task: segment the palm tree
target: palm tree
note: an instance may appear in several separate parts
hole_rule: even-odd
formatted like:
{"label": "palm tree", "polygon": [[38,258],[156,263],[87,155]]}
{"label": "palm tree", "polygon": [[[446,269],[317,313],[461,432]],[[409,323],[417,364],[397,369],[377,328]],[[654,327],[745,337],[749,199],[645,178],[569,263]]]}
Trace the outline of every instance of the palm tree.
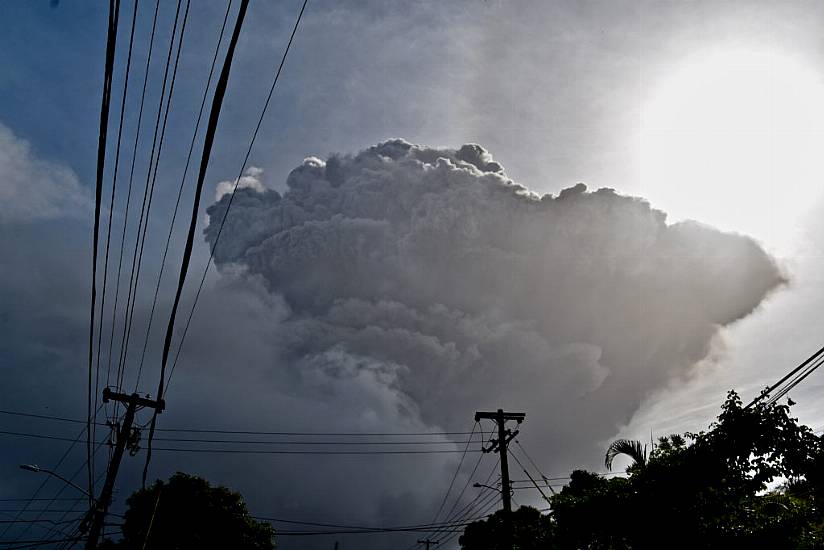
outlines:
{"label": "palm tree", "polygon": [[611,471],[614,458],[620,454],[626,455],[632,459],[634,463],[629,467],[638,467],[643,468],[647,462],[647,447],[637,440],[619,439],[611,444],[607,450],[605,457],[605,467]]}

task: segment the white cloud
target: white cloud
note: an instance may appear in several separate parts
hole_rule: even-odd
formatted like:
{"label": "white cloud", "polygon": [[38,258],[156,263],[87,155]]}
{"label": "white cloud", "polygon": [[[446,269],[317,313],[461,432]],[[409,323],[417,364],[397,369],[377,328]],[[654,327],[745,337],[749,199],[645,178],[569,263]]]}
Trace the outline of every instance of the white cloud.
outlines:
{"label": "white cloud", "polygon": [[239,180],[223,181],[219,182],[216,188],[215,199],[218,202],[224,195],[232,193],[236,185],[238,190],[243,189],[251,189],[260,192],[264,192],[264,187],[261,181],[261,177],[263,173],[263,169],[252,166],[247,169],[244,175],[239,178]]}
{"label": "white cloud", "polygon": [[27,141],[18,137],[7,127],[0,123],[0,223],[22,222],[67,217],[84,217],[89,213],[91,204],[88,191],[81,185],[76,175],[69,167],[38,158]]}

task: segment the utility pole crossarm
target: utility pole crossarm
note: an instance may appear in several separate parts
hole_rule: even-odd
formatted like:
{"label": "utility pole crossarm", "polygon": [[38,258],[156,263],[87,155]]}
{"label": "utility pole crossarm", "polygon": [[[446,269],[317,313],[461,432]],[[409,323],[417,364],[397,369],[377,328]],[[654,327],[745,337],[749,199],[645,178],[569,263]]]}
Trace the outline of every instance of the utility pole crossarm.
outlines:
{"label": "utility pole crossarm", "polygon": [[506,533],[506,540],[504,548],[511,550],[513,546],[511,518],[512,507],[511,502],[511,490],[508,466],[508,444],[518,433],[518,429],[512,431],[506,428],[506,423],[513,420],[519,424],[525,419],[525,413],[505,412],[502,408],[496,411],[478,411],[475,415],[475,422],[485,419],[493,420],[496,424],[498,429],[498,436],[496,440],[492,440],[489,447],[481,450],[485,452],[498,452],[500,456],[501,482],[501,493],[504,515],[504,525]]}
{"label": "utility pole crossarm", "polygon": [[157,401],[142,397],[137,394],[128,394],[116,392],[107,387],[103,391],[103,402],[106,403],[111,400],[129,404],[133,401],[135,402],[137,406],[155,409],[160,413],[165,409],[165,400],[161,399]]}
{"label": "utility pole crossarm", "polygon": [[502,414],[504,420],[514,420],[520,424],[525,418],[525,413],[518,413],[504,412],[500,409],[494,412],[480,411],[475,413],[475,420],[478,421],[482,419],[489,419],[497,421],[499,418],[499,414]]}
{"label": "utility pole crossarm", "polygon": [[435,541],[428,539],[425,539],[421,540],[417,540],[418,544],[422,544],[426,546],[426,550],[429,550],[431,544],[432,545],[438,545],[440,541]]}
{"label": "utility pole crossarm", "polygon": [[103,401],[107,402],[111,400],[121,402],[127,405],[127,409],[117,433],[117,438],[104,485],[94,507],[83,521],[89,520],[89,535],[85,546],[85,550],[96,550],[108,508],[111,501],[114,485],[122,458],[131,434],[135,415],[139,406],[153,408],[159,412],[163,410],[165,403],[161,400],[157,401],[142,397],[138,393],[128,394],[114,392],[107,388],[103,389]]}

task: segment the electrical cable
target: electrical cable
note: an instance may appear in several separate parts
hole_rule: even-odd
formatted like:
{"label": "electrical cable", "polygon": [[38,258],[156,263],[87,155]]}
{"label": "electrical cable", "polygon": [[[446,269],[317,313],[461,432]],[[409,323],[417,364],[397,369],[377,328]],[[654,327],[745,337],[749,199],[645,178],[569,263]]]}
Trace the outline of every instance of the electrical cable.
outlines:
{"label": "electrical cable", "polygon": [[[248,0],[241,0],[240,6],[221,72],[216,85],[204,140],[203,149],[194,196],[193,207],[179,275],[179,279],[164,341],[157,397],[158,403],[162,402],[165,374],[174,327],[176,315],[188,271],[198,217],[199,205],[204,181],[211,154],[212,147],[222,105],[228,83],[229,75],[235,50],[248,6]],[[147,454],[142,479],[144,487],[151,459],[152,441],[155,432],[158,409],[156,409],[151,420],[147,445]]]}
{"label": "electrical cable", "polygon": [[[79,443],[84,433],[87,433],[86,427],[83,427],[71,444],[50,471],[57,471],[69,455],[76,444]],[[36,498],[51,478],[53,476],[45,476],[43,480],[34,493],[32,498]],[[72,481],[86,468],[89,460],[88,457],[73,474],[68,480]],[[55,502],[67,485],[62,485],[56,494],[48,502],[45,506],[48,508]],[[18,539],[28,532],[27,528],[17,535]],[[5,537],[10,525],[0,534],[0,537]],[[24,506],[24,510],[28,509],[32,501],[31,499]],[[92,457],[93,458],[100,446],[93,450]],[[17,516],[19,518],[23,512]],[[42,515],[34,519],[39,519]],[[95,414],[101,410],[98,409]]]}
{"label": "electrical cable", "polygon": [[798,372],[785,386],[769,398],[766,402],[768,404],[773,404],[783,397],[810,375],[824,362],[824,354],[815,362],[811,364],[803,370]]}
{"label": "electrical cable", "polygon": [[[107,291],[109,258],[114,209],[117,186],[117,177],[119,166],[126,100],[128,93],[128,87],[138,7],[139,1],[135,0],[134,4],[131,24],[129,44],[125,69],[123,94],[122,95],[119,115],[117,137],[115,151],[115,160],[112,172],[112,188],[105,244],[105,250],[103,272],[103,280],[100,309],[100,327],[97,340],[97,353],[94,398],[94,409],[98,408],[98,397],[100,390],[100,373],[101,351]],[[97,414],[92,420],[92,439],[95,439]],[[109,355],[109,365],[111,364]]]}
{"label": "electrical cable", "polygon": [[[539,487],[537,483],[518,458],[514,452],[510,454],[516,462],[519,465],[535,487],[547,503],[550,503],[549,497],[546,496],[541,487]],[[549,485],[547,485],[553,493],[554,493],[554,489]]]}
{"label": "electrical cable", "polygon": [[459,493],[452,506],[446,514],[446,517],[450,517],[450,516],[461,501],[461,500],[473,478],[479,466],[486,454],[481,453],[478,458],[464,485]]}
{"label": "electrical cable", "polygon": [[[140,102],[134,140],[124,216],[123,232],[121,236],[120,251],[118,263],[117,281],[113,315],[113,320],[110,341],[109,357],[111,362],[112,357],[117,305],[118,304],[123,255],[127,230],[136,161],[145,103],[146,92],[149,78],[157,24],[160,0],[156,0],[150,36]],[[131,299],[131,280],[135,267],[133,263],[130,268],[129,288],[123,320],[123,331],[121,339],[116,377],[120,380],[120,371],[124,360],[123,355],[126,335],[129,306]],[[115,403],[115,413],[110,420],[114,420],[117,415],[118,403]],[[107,388],[111,382],[107,373]],[[111,363],[108,368],[110,373]]]}
{"label": "electrical cable", "polygon": [[543,480],[547,482],[547,477],[541,470],[537,465],[517,438],[514,441],[518,446],[523,454],[535,469]]}
{"label": "electrical cable", "polygon": [[257,516],[252,516],[254,520],[266,521],[274,523],[281,523],[306,526],[324,527],[362,531],[408,530],[415,529],[426,529],[447,526],[456,526],[461,524],[455,522],[451,522],[431,524],[418,524],[382,527],[355,525],[337,524],[333,523],[301,521],[273,517]]}
{"label": "electrical cable", "polygon": [[[399,437],[406,436],[440,436],[471,435],[473,432],[452,432],[448,431],[436,432],[307,432],[285,431],[265,431],[243,430],[185,428],[184,428],[157,428],[156,431],[161,432],[211,433],[220,434],[265,435],[288,436],[365,436],[370,437],[395,436]],[[49,420],[85,424],[85,421],[66,417],[6,410],[0,409],[0,414]],[[98,425],[106,425],[102,423]]]}
{"label": "electrical cable", "polygon": [[[455,481],[460,471],[462,465],[465,458],[471,442],[472,437],[470,434],[470,440],[466,442],[466,446],[455,471],[451,479],[450,483],[438,509],[432,520],[432,523],[436,522],[446,503],[450,494]],[[473,434],[478,426],[478,422],[476,421],[472,429]]]}
{"label": "electrical cable", "polygon": [[[162,152],[170,108],[172,101],[181,52],[187,24],[190,5],[190,0],[186,0],[186,5],[183,18],[169,91],[168,99],[166,103],[157,155],[151,180],[151,187],[146,215],[146,222],[143,233],[140,254],[138,261],[138,273],[139,273],[145,244],[152,199]],[[149,337],[154,316],[156,301],[153,301],[148,321],[134,388],[138,387],[144,363]],[[158,288],[161,280],[158,277]],[[171,43],[169,53],[171,57]],[[178,9],[181,4],[178,0]],[[172,37],[174,38],[174,28]]]}
{"label": "electrical cable", "polygon": [[261,454],[266,455],[407,455],[430,454],[455,454],[464,452],[459,450],[381,450],[359,451],[339,450],[331,451],[275,450],[257,449],[232,449],[228,448],[212,449],[170,448],[162,448],[158,447],[153,450],[161,451],[197,453]]}
{"label": "electrical cable", "polygon": [[[484,519],[488,519],[490,516],[489,512],[497,506],[501,499],[499,493],[492,493],[494,498],[479,509],[473,512],[478,514],[471,523]],[[439,546],[446,544],[465,531],[465,529],[447,535],[436,540]]]}
{"label": "electrical cable", "polygon": [[[75,503],[58,518],[58,522],[64,520],[70,513],[78,511],[76,506],[80,503]],[[95,481],[95,484],[99,483],[107,474],[107,471],[103,470]],[[77,476],[82,469],[84,465],[81,465],[72,475],[69,479],[71,481]],[[63,534],[63,531],[53,530],[51,536],[53,537]],[[93,455],[97,453],[104,443],[105,442],[100,442],[94,450]],[[68,485],[63,485],[54,497],[58,497]],[[82,515],[84,519],[85,519],[91,509]],[[81,524],[82,526],[82,520],[78,525],[78,529]],[[52,504],[50,503],[46,505],[48,507]]]}
{"label": "electrical cable", "polygon": [[[764,390],[745,407],[746,410],[766,398],[777,388],[783,384],[789,379],[794,376],[800,371],[824,355],[824,347],[822,347],[783,377],[771,386]],[[817,368],[818,364],[814,369]]]}
{"label": "electrical cable", "polygon": [[[120,0],[109,0],[109,11],[103,87],[101,103],[96,172],[94,225],[93,232],[92,270],[91,285],[89,339],[88,348],[87,416],[87,429],[91,434],[92,426],[93,397],[94,341],[96,318],[96,289],[98,254],[100,230],[100,214],[102,202],[103,179],[104,171],[110,101],[120,4]],[[90,459],[88,467],[88,482],[90,491],[93,490],[93,464]],[[91,459],[91,444],[87,448],[87,457]]]}
{"label": "electrical cable", "polygon": [[[155,182],[159,160],[165,135],[166,121],[172,98],[171,92],[166,99],[166,90],[174,45],[179,19],[182,0],[177,0],[175,16],[164,71],[151,148],[140,216],[136,236],[132,262],[132,273],[130,279],[130,293],[131,305],[127,304],[128,315],[125,342],[122,352],[122,361],[118,373],[117,385],[118,391],[122,391],[125,374],[125,365],[127,360],[134,314],[136,306],[142,261],[154,192]],[[164,102],[166,106],[163,128],[160,132],[161,117],[164,111]]]}
{"label": "electrical cable", "polygon": [[[168,234],[162,258],[151,308],[152,313],[150,319],[153,317],[153,313],[157,302],[161,281],[163,275],[175,223],[181,200],[186,178],[190,164],[200,125],[205,104],[211,84],[218,55],[224,36],[226,25],[233,1],[229,0],[224,16],[220,31],[219,38],[214,53],[199,110],[188,152],[171,220]],[[138,374],[134,392],[137,391],[140,375]],[[148,328],[146,339],[148,340]],[[144,355],[145,353],[145,343],[144,345]]]}
{"label": "electrical cable", "polygon": [[196,292],[175,356],[169,375],[169,384],[174,373],[194,312],[205,282],[206,276],[213,260],[215,250],[219,241],[225,222],[230,211],[238,184],[245,170],[274,91],[280,76],[293,41],[309,0],[304,0],[288,41],[265,102],[242,163],[232,191],[229,197],[227,207],[221,220],[214,242],[211,247],[209,256]]}
{"label": "electrical cable", "polygon": [[[72,443],[52,468],[52,470],[57,470],[67,458],[71,451],[86,431],[85,425],[80,431],[77,436],[72,442]],[[50,477],[46,476],[42,481],[30,499],[28,499],[28,503],[24,506],[24,511],[28,506],[29,504],[35,500],[48,482]],[[10,527],[11,526],[7,526],[0,535],[0,537],[5,537]]]}

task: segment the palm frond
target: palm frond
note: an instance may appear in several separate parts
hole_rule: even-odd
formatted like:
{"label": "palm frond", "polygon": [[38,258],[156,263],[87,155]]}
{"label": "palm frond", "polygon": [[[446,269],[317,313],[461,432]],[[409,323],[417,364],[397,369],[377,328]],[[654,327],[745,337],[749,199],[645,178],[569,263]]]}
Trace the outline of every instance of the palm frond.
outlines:
{"label": "palm frond", "polygon": [[618,439],[611,444],[607,450],[605,457],[605,465],[607,469],[612,470],[613,461],[616,456],[622,454],[629,456],[633,461],[635,465],[642,466],[646,464],[647,458],[647,452],[646,445],[644,445],[638,440]]}

